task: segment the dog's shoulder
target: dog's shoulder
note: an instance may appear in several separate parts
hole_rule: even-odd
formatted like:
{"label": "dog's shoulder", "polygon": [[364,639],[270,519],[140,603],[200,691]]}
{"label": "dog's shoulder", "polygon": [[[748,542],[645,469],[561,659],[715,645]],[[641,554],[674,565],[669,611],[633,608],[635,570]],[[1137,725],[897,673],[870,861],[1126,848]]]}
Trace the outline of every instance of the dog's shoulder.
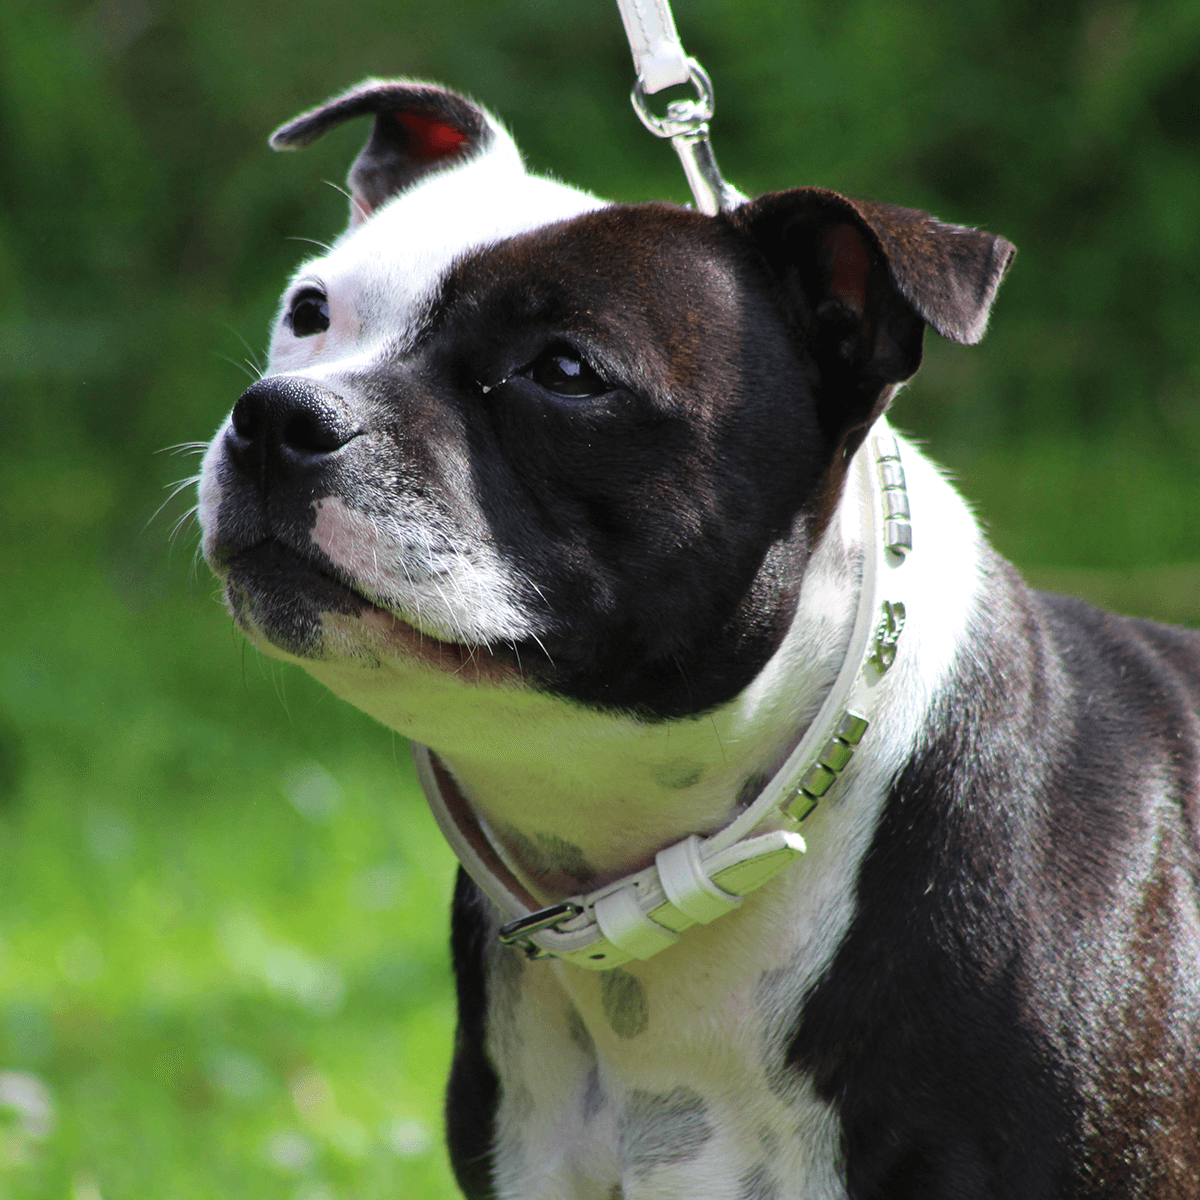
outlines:
{"label": "dog's shoulder", "polygon": [[1082,674],[1097,668],[1117,671],[1114,682],[1121,692],[1147,688],[1147,699],[1161,691],[1169,693],[1194,712],[1200,711],[1200,631],[1107,612],[1075,597],[1047,592],[1033,593],[1054,632],[1061,653]]}
{"label": "dog's shoulder", "polygon": [[[787,1057],[794,1068],[811,1072],[819,1093],[838,1104],[843,1124],[851,1195],[888,1196],[901,1180],[924,1179],[928,1196],[971,1194],[978,1179],[1002,1180],[999,1195],[1065,1195],[1078,1165],[1067,1148],[1089,1140],[1097,1162],[1139,1143],[1145,1169],[1181,1185],[1197,1167],[1196,1114],[1200,1112],[1200,846],[1196,833],[1200,811],[1200,633],[1103,612],[1077,599],[1032,591],[1009,565],[985,553],[986,593],[952,669],[925,720],[925,733],[895,780],[856,882],[856,918],[827,970],[807,998]],[[1158,1126],[1144,1129],[1132,1103],[1148,1070],[1162,1091]]]}

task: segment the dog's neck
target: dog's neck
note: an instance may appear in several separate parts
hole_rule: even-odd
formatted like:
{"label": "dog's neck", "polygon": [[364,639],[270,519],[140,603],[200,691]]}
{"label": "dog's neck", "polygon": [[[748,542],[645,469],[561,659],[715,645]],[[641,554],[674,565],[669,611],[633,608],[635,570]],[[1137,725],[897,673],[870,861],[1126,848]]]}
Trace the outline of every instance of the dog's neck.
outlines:
{"label": "dog's neck", "polygon": [[[860,488],[853,471],[847,477],[841,502],[808,563],[793,621],[781,646],[749,687],[728,704],[701,717],[652,723],[567,703],[493,672],[484,654],[452,673],[391,661],[300,660],[307,670],[332,690],[403,735],[430,747],[438,754],[531,891],[548,904],[649,865],[657,851],[693,833],[705,834],[726,825],[785,755],[816,714],[842,663],[853,625],[864,553]],[[874,755],[885,741],[891,755],[905,755],[916,739],[932,691],[949,670],[979,587],[980,534],[968,510],[916,449],[904,447],[904,461],[919,546],[905,570],[915,572],[901,653],[883,687],[904,700],[880,716],[855,760]]]}
{"label": "dog's neck", "polygon": [[438,751],[511,867],[545,903],[593,888],[651,863],[657,851],[693,833],[708,834],[728,824],[782,764],[818,710],[842,663],[853,627],[864,553],[859,476],[851,474],[843,501],[810,560],[788,635],[753,684],[721,709],[694,718],[652,723],[562,705],[504,723],[504,734]]}

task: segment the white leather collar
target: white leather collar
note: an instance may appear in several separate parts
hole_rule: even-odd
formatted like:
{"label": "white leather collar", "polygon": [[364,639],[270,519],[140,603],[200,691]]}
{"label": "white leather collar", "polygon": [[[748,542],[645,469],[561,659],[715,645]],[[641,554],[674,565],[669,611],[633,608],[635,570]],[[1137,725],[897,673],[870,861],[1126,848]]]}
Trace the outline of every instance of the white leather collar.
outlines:
{"label": "white leather collar", "polygon": [[[412,743],[417,774],[437,823],[464,868],[502,914],[501,941],[522,946],[531,957],[550,955],[592,970],[607,970],[635,959],[646,959],[674,944],[692,925],[708,923],[737,907],[744,895],[771,879],[805,851],[800,826],[835,783],[869,729],[882,679],[893,661],[905,618],[905,559],[912,550],[911,520],[898,444],[881,416],[854,457],[865,500],[862,580],[854,627],[843,664],[822,707],[792,753],[755,800],[728,825],[709,837],[692,835],[659,852],[653,865],[551,907],[542,907],[506,864],[495,843],[445,767],[427,747]],[[770,817],[792,827],[755,833]]]}

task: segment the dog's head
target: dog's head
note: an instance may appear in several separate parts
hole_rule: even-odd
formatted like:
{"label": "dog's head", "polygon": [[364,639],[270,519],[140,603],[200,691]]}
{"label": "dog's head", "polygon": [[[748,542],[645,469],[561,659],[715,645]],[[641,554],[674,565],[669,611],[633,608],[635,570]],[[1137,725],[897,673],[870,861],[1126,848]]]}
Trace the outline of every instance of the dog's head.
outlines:
{"label": "dog's head", "polygon": [[351,225],[331,249],[301,266],[282,297],[266,375],[241,396],[206,457],[201,488],[203,548],[241,628],[265,650],[312,666],[368,670],[382,666],[465,690],[501,686],[659,717],[698,713],[735,695],[762,669],[790,624],[806,562],[840,496],[846,461],[899,384],[918,369],[925,324],[958,341],[976,342],[1013,249],[1002,239],[911,211],[808,188],[768,195],[714,218],[665,204],[615,205],[526,172],[511,139],[489,115],[465,99],[426,84],[371,81],[282,127],[272,141],[279,148],[304,145],[347,118],[373,114],[374,131],[350,173]]}

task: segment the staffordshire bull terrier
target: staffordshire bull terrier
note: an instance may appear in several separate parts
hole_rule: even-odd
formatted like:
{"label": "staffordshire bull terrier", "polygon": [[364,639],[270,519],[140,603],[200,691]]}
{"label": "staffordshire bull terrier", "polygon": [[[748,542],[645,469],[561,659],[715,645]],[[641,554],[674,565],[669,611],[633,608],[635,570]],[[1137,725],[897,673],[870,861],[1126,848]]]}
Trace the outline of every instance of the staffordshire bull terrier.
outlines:
{"label": "staffordshire bull terrier", "polygon": [[350,228],[287,285],[274,329],[268,372],[241,396],[207,452],[199,491],[204,550],[239,628],[266,653],[296,664],[415,744],[420,779],[462,863],[451,919],[460,1016],[446,1110],[451,1161],[471,1200],[798,1200],[1200,1196],[1200,635],[1102,613],[1072,599],[1035,593],[990,549],[964,501],[915,447],[889,432],[884,412],[920,363],[925,326],[957,342],[977,342],[1013,249],[1004,239],[901,208],[807,187],[763,196],[713,218],[667,204],[616,205],[526,171],[507,132],[471,101],[427,84],[371,80],[280,128],[276,148],[301,147],[347,119],[370,114],[374,131],[350,173]]}

